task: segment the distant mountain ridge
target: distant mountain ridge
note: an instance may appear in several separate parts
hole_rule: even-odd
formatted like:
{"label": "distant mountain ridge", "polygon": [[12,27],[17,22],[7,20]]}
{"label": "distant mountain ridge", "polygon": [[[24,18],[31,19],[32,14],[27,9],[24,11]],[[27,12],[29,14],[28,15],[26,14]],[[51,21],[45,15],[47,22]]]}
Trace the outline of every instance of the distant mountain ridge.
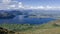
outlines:
{"label": "distant mountain ridge", "polygon": [[0,13],[8,13],[12,15],[24,15],[29,16],[33,15],[37,16],[41,17],[39,16],[47,17],[60,18],[60,10],[0,10]]}

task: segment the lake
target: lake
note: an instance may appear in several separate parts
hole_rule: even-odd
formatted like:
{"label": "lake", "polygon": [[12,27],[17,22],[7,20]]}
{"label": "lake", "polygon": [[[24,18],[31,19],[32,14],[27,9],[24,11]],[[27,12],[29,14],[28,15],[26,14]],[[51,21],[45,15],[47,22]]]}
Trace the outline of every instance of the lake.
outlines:
{"label": "lake", "polygon": [[55,19],[51,18],[24,18],[24,16],[22,15],[18,15],[20,16],[17,16],[12,19],[0,19],[0,24],[6,23],[13,24],[41,24],[46,23]]}

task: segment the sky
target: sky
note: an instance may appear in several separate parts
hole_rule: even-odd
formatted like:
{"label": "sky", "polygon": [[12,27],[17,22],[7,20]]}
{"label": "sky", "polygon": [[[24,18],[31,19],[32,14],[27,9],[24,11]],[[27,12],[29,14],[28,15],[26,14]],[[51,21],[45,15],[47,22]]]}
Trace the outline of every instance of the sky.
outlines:
{"label": "sky", "polygon": [[24,4],[27,5],[38,6],[42,6],[40,5],[44,6],[48,5],[53,6],[60,6],[60,0],[17,0],[20,1]]}
{"label": "sky", "polygon": [[0,0],[0,9],[59,9],[60,11],[60,0]]}

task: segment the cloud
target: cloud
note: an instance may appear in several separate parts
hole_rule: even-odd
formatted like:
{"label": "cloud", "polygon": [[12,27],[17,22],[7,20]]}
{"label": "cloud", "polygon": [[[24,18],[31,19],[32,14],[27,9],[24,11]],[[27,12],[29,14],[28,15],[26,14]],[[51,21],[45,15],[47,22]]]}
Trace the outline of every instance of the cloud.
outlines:
{"label": "cloud", "polygon": [[18,3],[18,8],[24,8],[23,3],[21,2]]}
{"label": "cloud", "polygon": [[15,5],[10,5],[9,8],[15,8]]}
{"label": "cloud", "polygon": [[37,6],[36,9],[45,9],[45,7],[43,6]]}
{"label": "cloud", "polygon": [[54,6],[48,6],[50,5],[42,6],[43,5],[39,6],[29,6],[25,5],[21,2],[9,0],[2,0],[2,3],[0,3],[0,9],[38,9],[49,10],[56,10],[56,9],[60,10],[60,7]]}
{"label": "cloud", "polygon": [[46,10],[60,10],[60,7],[58,6],[51,6],[47,5],[46,8]]}
{"label": "cloud", "polygon": [[51,6],[47,5],[48,6],[39,6],[33,7],[35,6],[28,7],[31,9],[38,9],[49,10],[60,10],[60,7],[55,6]]}
{"label": "cloud", "polygon": [[0,9],[4,9],[2,10],[7,9],[17,9],[24,8],[23,4],[22,3],[22,2],[15,1],[7,0],[2,0],[2,3],[0,3]]}
{"label": "cloud", "polygon": [[3,5],[4,4],[7,4],[11,2],[11,0],[2,0]]}
{"label": "cloud", "polygon": [[20,5],[22,5],[22,2],[17,3]]}

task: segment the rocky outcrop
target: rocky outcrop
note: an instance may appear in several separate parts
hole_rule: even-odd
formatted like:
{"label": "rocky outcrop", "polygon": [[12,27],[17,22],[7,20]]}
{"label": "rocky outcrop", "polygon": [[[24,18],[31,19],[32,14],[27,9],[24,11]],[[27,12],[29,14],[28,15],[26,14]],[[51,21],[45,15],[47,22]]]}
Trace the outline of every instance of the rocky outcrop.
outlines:
{"label": "rocky outcrop", "polygon": [[15,34],[15,32],[13,31],[11,31],[7,29],[0,27],[0,34]]}

